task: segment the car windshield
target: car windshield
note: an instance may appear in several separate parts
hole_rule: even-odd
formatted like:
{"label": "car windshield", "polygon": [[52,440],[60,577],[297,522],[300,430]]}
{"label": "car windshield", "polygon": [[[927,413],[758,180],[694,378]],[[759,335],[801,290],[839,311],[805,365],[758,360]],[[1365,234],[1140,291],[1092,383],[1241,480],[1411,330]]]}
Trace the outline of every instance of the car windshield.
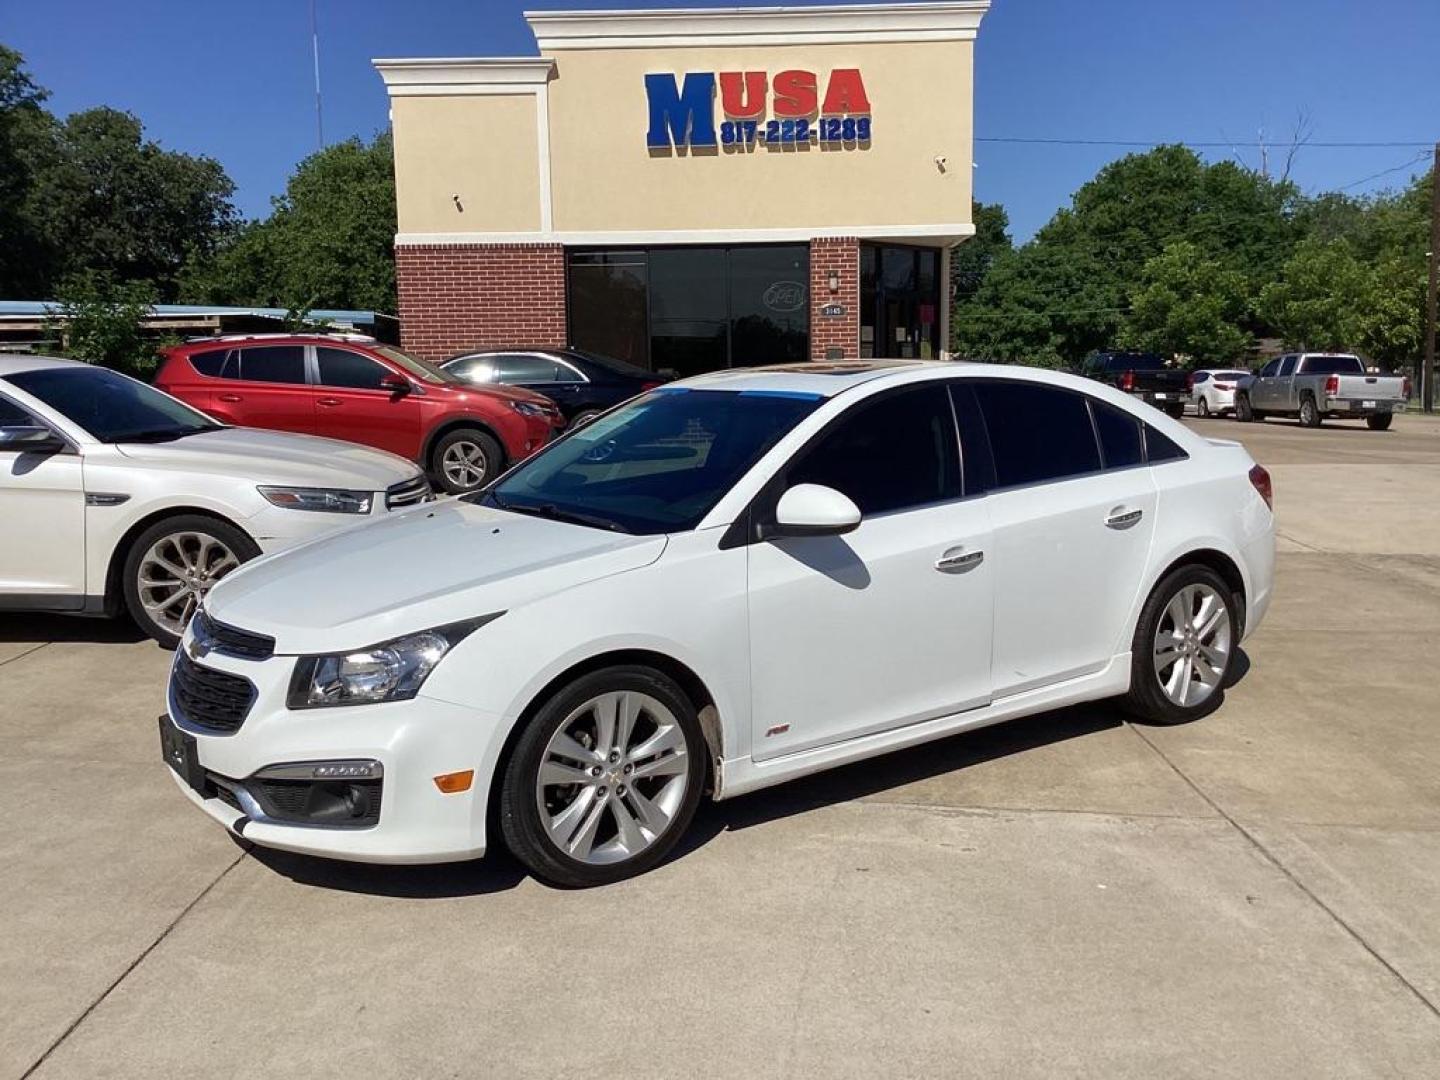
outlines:
{"label": "car windshield", "polygon": [[447,384],[459,381],[454,375],[443,370],[439,367],[392,346],[381,345],[372,347],[379,353],[417,379],[433,384]]}
{"label": "car windshield", "polygon": [[9,375],[10,382],[76,424],[97,440],[108,443],[168,441],[224,427],[206,415],[138,381],[101,367],[80,366],[38,369]]}
{"label": "car windshield", "polygon": [[819,395],[760,391],[711,391],[680,387],[652,392],[579,429],[506,475],[488,490],[465,498],[497,508],[635,534],[652,534],[692,529],[732,486],[772,446],[823,401]]}
{"label": "car windshield", "polygon": [[1303,364],[1303,374],[1364,374],[1364,366],[1358,357],[1350,356],[1332,356],[1328,357],[1307,357]]}

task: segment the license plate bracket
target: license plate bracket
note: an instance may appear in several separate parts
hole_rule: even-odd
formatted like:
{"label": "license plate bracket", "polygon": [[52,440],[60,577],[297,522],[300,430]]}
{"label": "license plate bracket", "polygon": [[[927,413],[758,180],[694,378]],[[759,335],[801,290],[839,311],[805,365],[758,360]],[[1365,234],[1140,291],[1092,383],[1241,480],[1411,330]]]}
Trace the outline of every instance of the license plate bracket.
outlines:
{"label": "license plate bracket", "polygon": [[198,748],[196,739],[177,728],[166,715],[161,715],[158,720],[163,760],[187,786],[201,795],[205,795],[206,781],[205,772],[198,759]]}

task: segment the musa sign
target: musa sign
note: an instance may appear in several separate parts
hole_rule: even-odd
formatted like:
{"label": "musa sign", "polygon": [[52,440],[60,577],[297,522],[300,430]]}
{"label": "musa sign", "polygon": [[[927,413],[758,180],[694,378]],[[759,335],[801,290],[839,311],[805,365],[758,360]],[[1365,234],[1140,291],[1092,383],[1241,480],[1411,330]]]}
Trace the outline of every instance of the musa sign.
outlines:
{"label": "musa sign", "polygon": [[[860,70],[839,67],[830,72],[822,98],[816,73],[797,69],[780,71],[770,80],[764,71],[728,72],[686,72],[679,78],[673,73],[646,74],[645,81],[649,110],[647,145],[653,150],[726,146],[821,144],[844,147],[868,143],[872,130],[870,105]],[[717,83],[724,118],[717,127],[714,109]]]}

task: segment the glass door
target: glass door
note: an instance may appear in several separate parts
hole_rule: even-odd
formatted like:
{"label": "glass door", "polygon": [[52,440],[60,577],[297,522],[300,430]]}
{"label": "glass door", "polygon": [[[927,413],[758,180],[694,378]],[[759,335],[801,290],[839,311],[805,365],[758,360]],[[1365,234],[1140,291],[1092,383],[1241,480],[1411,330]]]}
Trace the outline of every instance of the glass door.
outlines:
{"label": "glass door", "polygon": [[939,253],[938,249],[888,245],[863,245],[861,251],[861,356],[870,358],[933,359],[939,356]]}

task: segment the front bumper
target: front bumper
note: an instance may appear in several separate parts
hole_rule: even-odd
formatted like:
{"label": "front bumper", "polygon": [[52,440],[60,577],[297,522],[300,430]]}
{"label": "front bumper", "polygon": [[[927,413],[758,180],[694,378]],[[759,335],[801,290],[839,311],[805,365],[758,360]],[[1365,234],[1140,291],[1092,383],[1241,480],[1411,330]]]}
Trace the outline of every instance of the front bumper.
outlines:
{"label": "front bumper", "polygon": [[[484,855],[486,817],[493,757],[488,751],[499,720],[450,703],[423,697],[394,703],[296,711],[283,706],[295,658],[276,657],[256,662],[212,654],[195,662],[248,679],[256,688],[255,700],[238,731],[224,735],[187,721],[171,697],[163,722],[194,739],[196,762],[205,775],[187,780],[170,767],[172,778],[189,799],[223,826],[261,846],[304,854],[373,863],[428,863],[464,860]],[[377,762],[383,772],[376,823],[298,824],[277,820],[234,790],[257,784],[261,772],[289,764],[360,760]],[[441,793],[433,778],[468,769],[476,773],[468,792]]]}

